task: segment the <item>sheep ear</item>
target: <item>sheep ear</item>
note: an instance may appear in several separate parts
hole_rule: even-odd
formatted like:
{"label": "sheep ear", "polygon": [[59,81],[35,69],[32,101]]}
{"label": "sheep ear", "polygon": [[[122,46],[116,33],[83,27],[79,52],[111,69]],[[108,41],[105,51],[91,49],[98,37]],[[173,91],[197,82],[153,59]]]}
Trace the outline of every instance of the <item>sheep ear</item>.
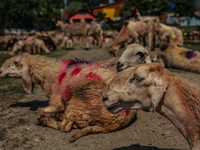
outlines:
{"label": "sheep ear", "polygon": [[25,67],[22,72],[22,83],[23,87],[27,93],[28,91],[29,95],[32,91],[32,87],[33,87],[31,78],[29,72],[29,68],[27,67]]}
{"label": "sheep ear", "polygon": [[154,83],[155,84],[152,90],[151,101],[151,106],[150,110],[152,111],[156,110],[156,109],[158,106],[160,102],[160,101],[164,95],[166,91],[167,87],[164,85],[163,85],[162,81],[160,81],[156,79],[155,78]]}
{"label": "sheep ear", "polygon": [[129,21],[125,21],[125,24],[123,25],[127,26],[129,23]]}

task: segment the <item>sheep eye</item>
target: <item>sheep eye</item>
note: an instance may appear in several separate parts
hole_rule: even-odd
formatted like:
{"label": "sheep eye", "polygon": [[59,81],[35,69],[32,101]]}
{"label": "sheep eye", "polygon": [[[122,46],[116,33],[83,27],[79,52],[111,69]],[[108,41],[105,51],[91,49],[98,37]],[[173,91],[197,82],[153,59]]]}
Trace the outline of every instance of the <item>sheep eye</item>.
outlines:
{"label": "sheep eye", "polygon": [[143,58],[145,56],[144,53],[140,52],[139,51],[136,55],[140,56],[140,58]]}
{"label": "sheep eye", "polygon": [[19,62],[15,61],[14,60],[14,65],[17,66],[19,65]]}
{"label": "sheep eye", "polygon": [[140,81],[144,80],[144,78],[140,77],[137,75],[134,76],[135,80]]}
{"label": "sheep eye", "polygon": [[131,83],[136,79],[134,77],[130,79],[130,83]]}

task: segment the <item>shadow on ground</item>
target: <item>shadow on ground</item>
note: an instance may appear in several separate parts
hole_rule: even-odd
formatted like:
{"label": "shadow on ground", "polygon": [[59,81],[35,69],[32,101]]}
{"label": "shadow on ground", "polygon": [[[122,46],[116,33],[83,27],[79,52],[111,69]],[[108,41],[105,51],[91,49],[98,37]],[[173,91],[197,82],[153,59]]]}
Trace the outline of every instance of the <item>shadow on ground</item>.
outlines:
{"label": "shadow on ground", "polygon": [[178,149],[167,149],[163,148],[165,149],[154,147],[156,146],[142,146],[138,144],[134,144],[126,147],[122,147],[113,149],[114,150],[180,150]]}
{"label": "shadow on ground", "polygon": [[10,105],[10,107],[30,107],[30,110],[33,111],[35,111],[39,109],[37,108],[44,107],[48,106],[48,99],[47,101],[43,101],[33,100],[35,101],[25,102],[20,102]]}

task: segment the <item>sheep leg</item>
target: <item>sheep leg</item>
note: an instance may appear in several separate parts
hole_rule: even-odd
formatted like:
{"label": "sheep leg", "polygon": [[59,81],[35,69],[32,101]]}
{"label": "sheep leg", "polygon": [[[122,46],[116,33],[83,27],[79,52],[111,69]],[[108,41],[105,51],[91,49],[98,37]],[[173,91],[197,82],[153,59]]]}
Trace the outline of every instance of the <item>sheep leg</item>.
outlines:
{"label": "sheep leg", "polygon": [[83,40],[83,39],[80,35],[80,41],[79,39],[80,43],[80,48],[82,48]]}
{"label": "sheep leg", "polygon": [[47,106],[47,107],[41,109],[40,114],[40,116],[46,116],[46,115],[55,113],[64,112],[65,109],[64,106],[58,107],[56,107],[52,105],[51,106]]}
{"label": "sheep leg", "polygon": [[73,42],[70,38],[70,43],[69,44],[71,50],[73,46]]}
{"label": "sheep leg", "polygon": [[90,38],[86,37],[86,50],[89,50],[89,39]]}
{"label": "sheep leg", "polygon": [[60,123],[59,127],[60,131],[65,132],[69,132],[72,128],[74,121],[65,119]]}
{"label": "sheep leg", "polygon": [[153,37],[153,33],[150,32],[148,35],[149,47],[149,53],[153,48],[153,44],[152,43]]}
{"label": "sheep leg", "polygon": [[58,129],[59,128],[58,123],[57,121],[50,117],[43,116],[38,119],[39,123],[43,126],[50,127],[54,129]]}
{"label": "sheep leg", "polygon": [[73,118],[72,120],[73,117],[71,113],[67,113],[65,120],[64,118],[63,121],[60,123],[59,128],[62,132],[69,132],[71,130],[74,123]]}
{"label": "sheep leg", "polygon": [[40,48],[46,53],[49,54],[50,52],[45,45],[42,44]]}
{"label": "sheep leg", "polygon": [[33,54],[36,54],[37,53],[36,50],[35,46],[32,47],[33,51]]}
{"label": "sheep leg", "polygon": [[107,131],[103,128],[100,126],[89,126],[87,127],[86,127],[77,132],[70,138],[70,142],[74,142],[75,141],[81,137],[89,134],[100,133],[105,133],[109,132]]}

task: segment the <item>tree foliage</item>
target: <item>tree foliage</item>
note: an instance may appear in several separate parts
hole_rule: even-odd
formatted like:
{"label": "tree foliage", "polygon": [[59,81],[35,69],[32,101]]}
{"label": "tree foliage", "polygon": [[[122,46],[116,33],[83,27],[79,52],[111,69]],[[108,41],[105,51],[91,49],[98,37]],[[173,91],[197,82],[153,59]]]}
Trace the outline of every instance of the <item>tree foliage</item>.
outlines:
{"label": "tree foliage", "polygon": [[[37,27],[43,25],[48,25],[58,18],[60,18],[61,11],[64,7],[64,0],[0,0],[0,28],[32,28]],[[137,8],[142,15],[158,15],[169,10],[169,0],[125,0],[125,6],[122,12],[122,16],[125,18],[130,15],[130,11],[132,7]],[[67,0],[67,8],[71,13],[71,14],[77,11],[82,8],[89,9],[93,7],[98,6],[101,4],[107,4],[109,0]],[[194,11],[193,0],[190,1],[186,0],[175,0],[176,4],[174,9],[175,13],[181,16],[192,16]],[[99,19],[103,18],[103,14],[99,14]],[[116,0],[114,1],[120,1]]]}
{"label": "tree foliage", "polygon": [[139,0],[141,1],[135,0],[126,0],[125,2],[125,6],[123,10],[122,14],[125,18],[130,15],[130,9],[133,7],[139,10],[140,14],[143,15],[159,15],[168,10],[169,8],[169,1],[167,0]]}
{"label": "tree foliage", "polygon": [[0,28],[32,28],[37,26],[42,23],[48,24],[58,17],[60,16],[60,9],[63,8],[63,0],[1,0],[0,3]]}
{"label": "tree foliage", "polygon": [[195,9],[193,0],[190,1],[186,0],[176,0],[174,10],[175,14],[180,17],[185,16],[190,17],[194,15],[194,13]]}
{"label": "tree foliage", "polygon": [[70,3],[78,2],[79,3],[83,3],[84,5],[83,4],[84,8],[89,9],[93,7],[98,6],[101,4],[107,4],[108,2],[108,0],[67,0],[70,2],[68,2],[70,6]]}

